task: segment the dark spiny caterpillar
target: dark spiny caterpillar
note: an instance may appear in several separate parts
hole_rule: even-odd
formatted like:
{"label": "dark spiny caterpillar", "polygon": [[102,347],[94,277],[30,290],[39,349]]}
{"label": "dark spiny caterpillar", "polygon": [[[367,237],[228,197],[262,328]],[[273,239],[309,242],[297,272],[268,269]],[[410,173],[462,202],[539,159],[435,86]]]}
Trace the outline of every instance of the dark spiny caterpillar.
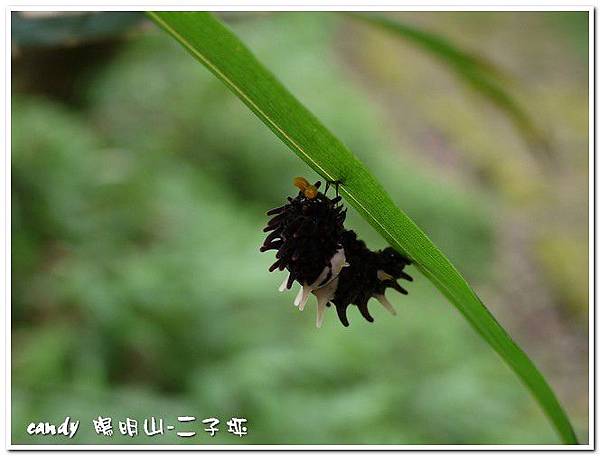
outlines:
{"label": "dark spiny caterpillar", "polygon": [[370,322],[374,321],[367,308],[370,297],[374,297],[390,312],[395,315],[395,311],[385,296],[385,289],[393,288],[403,294],[408,294],[397,282],[398,278],[413,281],[410,276],[403,271],[404,267],[410,264],[409,260],[390,247],[376,252],[369,250],[353,231],[344,229],[346,213],[339,196],[330,199],[318,190],[320,182],[310,185],[303,177],[294,178],[294,184],[300,191],[295,198],[288,197],[288,203],[267,213],[271,218],[264,231],[269,233],[260,251],[277,250],[275,262],[268,271],[288,269],[289,274],[280,287],[280,292],[290,288],[295,280],[302,286],[293,304],[303,310],[311,292],[317,297],[317,328],[322,325],[325,309],[333,303],[336,308],[338,316],[344,327],[349,325],[346,313],[349,304],[356,305],[364,318]]}

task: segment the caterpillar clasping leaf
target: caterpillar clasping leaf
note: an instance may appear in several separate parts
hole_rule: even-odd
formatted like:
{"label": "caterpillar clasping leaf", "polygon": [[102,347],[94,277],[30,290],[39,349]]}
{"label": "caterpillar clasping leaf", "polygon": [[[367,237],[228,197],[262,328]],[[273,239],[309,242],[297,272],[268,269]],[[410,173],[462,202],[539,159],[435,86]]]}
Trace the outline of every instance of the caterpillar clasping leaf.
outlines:
{"label": "caterpillar clasping leaf", "polygon": [[290,289],[296,280],[302,287],[293,302],[302,311],[312,293],[317,299],[317,327],[321,327],[326,308],[334,304],[339,319],[344,326],[349,326],[347,310],[350,305],[355,305],[363,317],[370,322],[374,321],[368,310],[368,301],[374,296],[391,314],[397,314],[385,296],[386,288],[392,288],[403,294],[408,293],[396,280],[403,279],[409,281],[414,279],[403,270],[412,262],[391,247],[375,252],[369,250],[364,242],[358,239],[354,231],[345,229],[344,224],[346,213],[339,196],[331,199],[319,191],[320,181],[311,186],[303,177],[296,177],[293,184],[300,190],[295,198],[288,197],[285,205],[268,211],[267,215],[271,217],[263,232],[269,232],[260,251],[276,250],[276,260],[268,271],[287,269],[288,275],[278,290]]}

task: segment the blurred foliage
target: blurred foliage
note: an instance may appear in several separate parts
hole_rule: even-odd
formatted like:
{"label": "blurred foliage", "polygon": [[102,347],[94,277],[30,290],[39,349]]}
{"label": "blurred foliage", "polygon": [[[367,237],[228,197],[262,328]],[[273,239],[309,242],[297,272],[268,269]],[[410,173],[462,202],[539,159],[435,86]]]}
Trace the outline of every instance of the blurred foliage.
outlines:
{"label": "blurred foliage", "polygon": [[373,26],[379,27],[402,39],[409,41],[440,60],[472,89],[480,94],[508,116],[530,146],[531,151],[537,159],[552,157],[547,139],[531,117],[520,103],[507,89],[511,81],[504,71],[490,61],[479,55],[463,50],[445,37],[424,29],[419,28],[407,23],[378,14],[350,13],[350,16]]}
{"label": "blurred foliage", "polygon": [[140,22],[143,17],[143,12],[121,12],[117,14],[113,12],[72,12],[30,11],[11,14],[11,27],[12,45],[16,47],[71,46],[87,41],[113,38]]}
{"label": "blurred foliage", "polygon": [[[26,425],[33,421],[63,421],[66,415],[83,421],[73,443],[326,444],[489,444],[558,443],[552,429],[519,382],[436,291],[418,275],[408,297],[390,296],[400,315],[395,319],[376,306],[372,325],[350,314],[351,326],[346,330],[328,313],[322,330],[315,330],[313,307],[301,314],[292,305],[293,293],[277,293],[281,277],[266,271],[273,258],[259,252],[266,209],[279,205],[292,192],[291,179],[298,174],[315,178],[247,109],[171,40],[157,30],[128,41],[84,89],[85,110],[27,93],[12,94],[12,443],[67,443],[67,439],[26,435]],[[316,14],[278,14],[235,23],[235,30],[288,87],[353,150],[357,152],[394,198],[431,236],[471,281],[484,285],[493,281],[493,260],[496,256],[494,200],[490,195],[444,178],[409,154],[396,153],[398,145],[386,138],[385,114],[366,89],[355,82],[337,55],[338,17]],[[91,421],[100,414],[118,420],[156,416],[173,425],[181,414],[221,418],[221,431],[212,439],[195,424],[196,438],[178,439],[171,430],[161,437],[97,437]],[[349,213],[348,224],[377,249],[383,241],[355,214]],[[241,439],[226,432],[225,421],[234,415],[248,418],[249,435]],[[585,430],[584,413],[577,413],[579,428]]]}
{"label": "blurred foliage", "polygon": [[[583,242],[579,239],[574,239],[563,233],[554,233],[539,240],[537,251],[542,269],[551,279],[555,293],[559,295],[567,307],[569,312],[585,315],[588,309],[586,305],[588,298],[588,277],[580,272],[586,270],[588,266],[588,253],[581,250],[578,246]],[[564,261],[567,257],[570,261]]]}

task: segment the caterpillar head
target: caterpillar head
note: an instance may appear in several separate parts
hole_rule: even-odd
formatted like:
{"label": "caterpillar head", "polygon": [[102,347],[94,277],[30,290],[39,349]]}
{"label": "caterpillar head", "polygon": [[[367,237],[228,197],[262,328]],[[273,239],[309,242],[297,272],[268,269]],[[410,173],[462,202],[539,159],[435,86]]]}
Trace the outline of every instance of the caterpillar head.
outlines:
{"label": "caterpillar head", "polygon": [[312,200],[316,198],[318,194],[318,188],[320,185],[319,181],[314,184],[316,185],[312,185],[303,177],[296,177],[293,181],[293,185],[297,187],[300,191],[307,199]]}

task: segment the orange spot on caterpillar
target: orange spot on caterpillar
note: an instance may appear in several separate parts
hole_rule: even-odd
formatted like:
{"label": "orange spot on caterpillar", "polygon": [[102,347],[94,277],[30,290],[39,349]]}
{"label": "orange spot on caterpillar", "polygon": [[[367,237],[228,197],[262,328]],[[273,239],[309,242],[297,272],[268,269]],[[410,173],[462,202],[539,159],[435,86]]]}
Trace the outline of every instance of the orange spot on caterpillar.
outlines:
{"label": "orange spot on caterpillar", "polygon": [[293,181],[293,185],[300,189],[300,191],[304,194],[306,198],[311,199],[316,198],[318,194],[318,190],[315,186],[310,184],[304,177],[296,177]]}

